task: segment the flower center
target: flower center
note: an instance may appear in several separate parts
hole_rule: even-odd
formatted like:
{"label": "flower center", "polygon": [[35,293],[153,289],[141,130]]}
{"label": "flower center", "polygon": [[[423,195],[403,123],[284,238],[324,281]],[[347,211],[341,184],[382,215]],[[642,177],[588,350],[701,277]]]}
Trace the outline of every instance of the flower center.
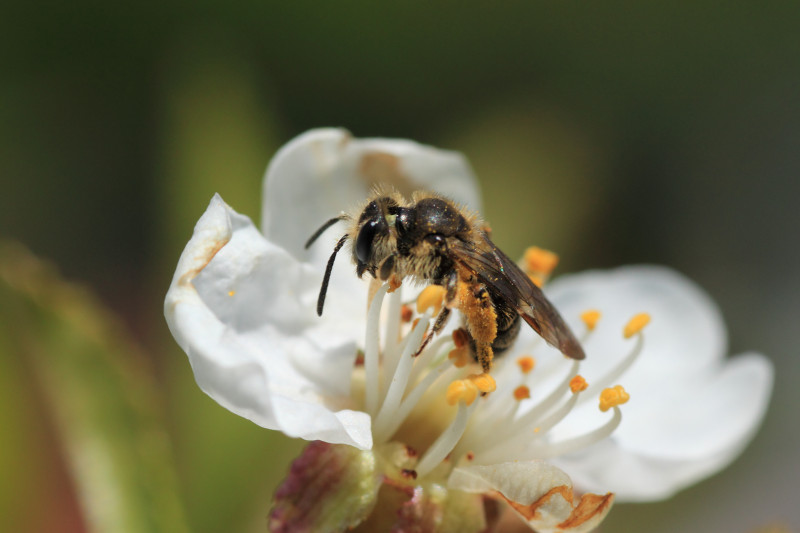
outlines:
{"label": "flower center", "polygon": [[[578,373],[581,362],[563,357],[540,370],[533,356],[524,356],[512,361],[502,357],[491,376],[480,372],[469,351],[468,336],[459,328],[450,335],[441,335],[419,351],[432,320],[441,307],[441,290],[422,290],[416,305],[418,317],[414,320],[412,307],[402,303],[402,288],[388,282],[375,291],[367,315],[363,370],[364,386],[364,410],[372,416],[373,439],[376,446],[394,441],[412,446],[421,455],[415,469],[419,476],[427,475],[444,462],[451,466],[463,461],[486,464],[517,460],[546,459],[581,449],[610,435],[621,421],[620,405],[628,401],[629,396],[620,385],[611,386],[633,363],[642,351],[644,340],[642,330],[649,321],[649,314],[637,314],[624,328],[624,338],[635,338],[635,345],[616,365],[590,384]],[[612,411],[611,417],[597,427],[561,441],[555,441],[549,431],[566,418],[576,406],[591,397],[598,398],[600,411]],[[586,346],[601,317],[598,311],[586,311],[582,316],[586,329],[582,343]]]}

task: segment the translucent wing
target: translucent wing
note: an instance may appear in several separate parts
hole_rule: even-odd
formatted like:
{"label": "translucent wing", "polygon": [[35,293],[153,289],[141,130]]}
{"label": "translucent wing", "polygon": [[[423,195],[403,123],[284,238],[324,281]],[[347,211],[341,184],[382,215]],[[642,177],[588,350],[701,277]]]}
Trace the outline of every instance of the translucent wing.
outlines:
{"label": "translucent wing", "polygon": [[524,321],[530,325],[547,343],[561,351],[565,355],[574,359],[584,359],[585,355],[581,346],[559,313],[542,292],[519,267],[500,250],[482,231],[481,238],[476,244],[454,239],[448,240],[448,253],[454,261],[472,271],[481,282],[505,299],[507,304],[516,309]]}

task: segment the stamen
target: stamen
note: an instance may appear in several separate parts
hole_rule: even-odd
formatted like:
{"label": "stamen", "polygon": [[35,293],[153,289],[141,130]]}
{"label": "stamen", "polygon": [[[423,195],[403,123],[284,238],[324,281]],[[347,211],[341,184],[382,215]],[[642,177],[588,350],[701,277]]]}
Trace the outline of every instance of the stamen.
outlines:
{"label": "stamen", "polygon": [[600,396],[600,400],[599,407],[602,412],[605,412],[612,407],[616,407],[625,403],[630,399],[630,396],[621,385],[617,385],[612,388],[608,388],[604,389]]}
{"label": "stamen", "polygon": [[527,374],[531,372],[535,365],[535,359],[531,356],[523,356],[518,358],[516,362],[520,369],[523,374]]}
{"label": "stamen", "polygon": [[416,470],[420,476],[426,475],[442,462],[453,450],[465,431],[470,415],[478,404],[468,407],[465,402],[461,401],[455,418],[451,425],[439,437],[431,446],[417,465]]}
{"label": "stamen", "polygon": [[528,274],[528,277],[534,285],[540,288],[542,288],[545,282],[545,279],[541,276],[534,274]]}
{"label": "stamen", "polygon": [[409,305],[403,304],[401,308],[401,321],[404,323],[408,323],[412,320],[413,316],[413,310]]}
{"label": "stamen", "polygon": [[388,282],[389,288],[389,292],[393,292],[397,290],[402,285],[402,281],[397,275],[393,274],[389,278]]}
{"label": "stamen", "polygon": [[479,374],[472,374],[466,378],[473,382],[481,393],[488,393],[496,391],[496,381],[490,374],[486,373]]}
{"label": "stamen", "polygon": [[377,410],[379,386],[379,330],[380,322],[379,318],[383,299],[389,288],[389,284],[383,284],[376,292],[369,307],[367,315],[367,323],[364,352],[365,384],[365,405],[367,413],[374,414]]}
{"label": "stamen", "polygon": [[454,330],[452,334],[453,341],[456,347],[460,348],[467,345],[469,340],[469,336],[467,332],[464,328],[459,328]]}
{"label": "stamen", "polygon": [[593,331],[601,317],[601,312],[597,310],[587,310],[579,316],[584,323],[589,331]]}
{"label": "stamen", "polygon": [[524,261],[526,269],[529,273],[535,273],[547,276],[552,272],[557,265],[559,260],[558,255],[548,250],[533,246],[526,249],[524,253]]}
{"label": "stamen", "polygon": [[430,313],[426,312],[420,321],[408,336],[408,340],[401,355],[395,371],[391,378],[391,381],[382,406],[375,419],[379,420],[388,416],[396,411],[406,390],[414,361],[413,353],[415,352],[421,341],[430,319]]}
{"label": "stamen", "polygon": [[650,322],[651,318],[648,313],[640,313],[631,318],[630,320],[626,325],[623,333],[625,338],[627,339],[638,333]]}
{"label": "stamen", "polygon": [[461,346],[453,349],[449,352],[448,357],[453,363],[457,368],[462,368],[469,364],[471,360],[469,349],[465,346]]}
{"label": "stamen", "polygon": [[402,288],[391,293],[389,300],[387,318],[385,330],[383,354],[382,353],[383,374],[381,378],[380,394],[385,395],[389,386],[388,377],[393,375],[399,360],[399,354],[401,350],[400,341],[400,319],[402,303]]}
{"label": "stamen", "polygon": [[448,404],[453,405],[459,402],[463,402],[468,406],[472,404],[477,397],[479,392],[478,386],[471,379],[461,379],[453,381],[448,387],[446,394],[446,400]]}
{"label": "stamen", "polygon": [[629,369],[636,360],[643,349],[644,343],[644,335],[636,335],[636,344],[629,354],[613,368],[600,378],[596,378],[587,390],[586,394],[582,395],[583,400],[593,397],[600,391],[609,386],[614,382],[625,372]]}
{"label": "stamen", "polygon": [[565,455],[575,451],[583,449],[611,435],[621,422],[621,412],[619,407],[613,407],[614,412],[612,417],[608,422],[596,429],[586,434],[571,438],[563,441],[537,446],[531,449],[533,458],[538,459],[548,459],[556,456]]}
{"label": "stamen", "polygon": [[579,392],[584,391],[589,387],[585,379],[579,375],[575,375],[571,380],[569,385],[571,390],[574,394]]}
{"label": "stamen", "polygon": [[519,385],[514,391],[513,395],[515,400],[519,401],[530,398],[530,389],[524,385]]}
{"label": "stamen", "polygon": [[446,289],[438,285],[430,285],[423,289],[417,299],[417,312],[422,313],[432,307],[435,309],[433,314],[438,314],[442,307]]}

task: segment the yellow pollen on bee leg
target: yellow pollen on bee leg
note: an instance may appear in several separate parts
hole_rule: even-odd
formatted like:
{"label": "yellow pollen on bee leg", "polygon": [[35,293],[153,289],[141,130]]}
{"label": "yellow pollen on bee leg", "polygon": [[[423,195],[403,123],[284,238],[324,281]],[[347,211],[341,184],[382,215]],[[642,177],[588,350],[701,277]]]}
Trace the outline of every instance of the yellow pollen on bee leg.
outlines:
{"label": "yellow pollen on bee leg", "polygon": [[458,368],[462,368],[468,364],[471,360],[468,348],[462,345],[461,347],[458,347],[450,351],[448,355],[448,359],[452,360],[454,366]]}
{"label": "yellow pollen on bee leg", "polygon": [[523,374],[527,374],[531,372],[535,365],[535,359],[531,356],[523,356],[518,358],[516,362],[520,369]]}
{"label": "yellow pollen on bee leg", "polygon": [[588,384],[584,378],[579,375],[575,375],[571,380],[569,384],[570,390],[574,393],[580,392],[585,390],[588,388]]}
{"label": "yellow pollen on bee leg", "polygon": [[482,373],[480,374],[474,374],[467,377],[477,388],[480,392],[484,393],[488,393],[496,391],[496,381],[490,374],[486,373]]}
{"label": "yellow pollen on bee leg", "polygon": [[607,388],[602,391],[600,395],[600,402],[599,407],[601,411],[605,412],[609,409],[626,403],[630,398],[630,396],[621,385],[617,385],[611,388]]}
{"label": "yellow pollen on bee leg", "polygon": [[438,314],[442,308],[444,297],[446,292],[446,288],[436,285],[431,285],[422,290],[417,299],[417,313],[423,313],[432,306],[434,309],[434,314]]}
{"label": "yellow pollen on bee leg", "polygon": [[581,320],[583,321],[589,331],[593,331],[602,315],[600,311],[596,310],[587,310],[580,315]]}
{"label": "yellow pollen on bee leg", "polygon": [[529,273],[537,273],[543,276],[548,276],[558,264],[559,259],[558,255],[553,252],[534,246],[526,249],[524,253],[524,261],[526,269]]}
{"label": "yellow pollen on bee leg", "polygon": [[623,332],[624,338],[627,339],[640,332],[650,322],[651,318],[648,313],[639,313],[630,319],[626,325]]}
{"label": "yellow pollen on bee leg", "polygon": [[519,401],[530,398],[530,389],[524,385],[519,385],[514,391],[513,395],[515,400]]}
{"label": "yellow pollen on bee leg", "polygon": [[460,401],[464,401],[466,405],[471,405],[478,396],[479,390],[475,383],[471,380],[467,379],[452,381],[446,390],[446,400],[448,404],[453,405],[457,404]]}

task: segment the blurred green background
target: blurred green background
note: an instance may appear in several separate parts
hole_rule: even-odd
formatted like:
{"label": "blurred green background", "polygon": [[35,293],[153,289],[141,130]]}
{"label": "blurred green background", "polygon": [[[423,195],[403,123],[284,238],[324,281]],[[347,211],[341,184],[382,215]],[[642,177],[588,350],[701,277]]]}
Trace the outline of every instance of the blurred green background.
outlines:
{"label": "blurred green background", "polygon": [[[162,318],[162,300],[181,249],[215,191],[241,212],[258,219],[261,175],[274,150],[294,135],[316,126],[345,126],[358,136],[407,137],[466,153],[481,180],[487,217],[499,245],[513,256],[533,242],[561,253],[560,272],[643,262],[669,264],[701,283],[721,306],[729,326],[731,354],[755,349],[770,355],[778,370],[772,406],[760,434],[733,467],[663,503],[618,506],[604,526],[606,532],[751,531],[769,524],[800,526],[797,485],[800,472],[798,325],[800,321],[800,181],[800,4],[796,2],[504,2],[490,7],[487,2],[180,2],[110,3],[80,0],[72,2],[3,5],[0,27],[0,235],[22,243],[86,290],[64,286],[51,270],[36,263],[15,246],[2,247],[0,310],[0,531],[263,531],[271,492],[301,445],[226,412],[197,389],[184,355],[171,339]],[[112,517],[126,516],[117,529]]]}

